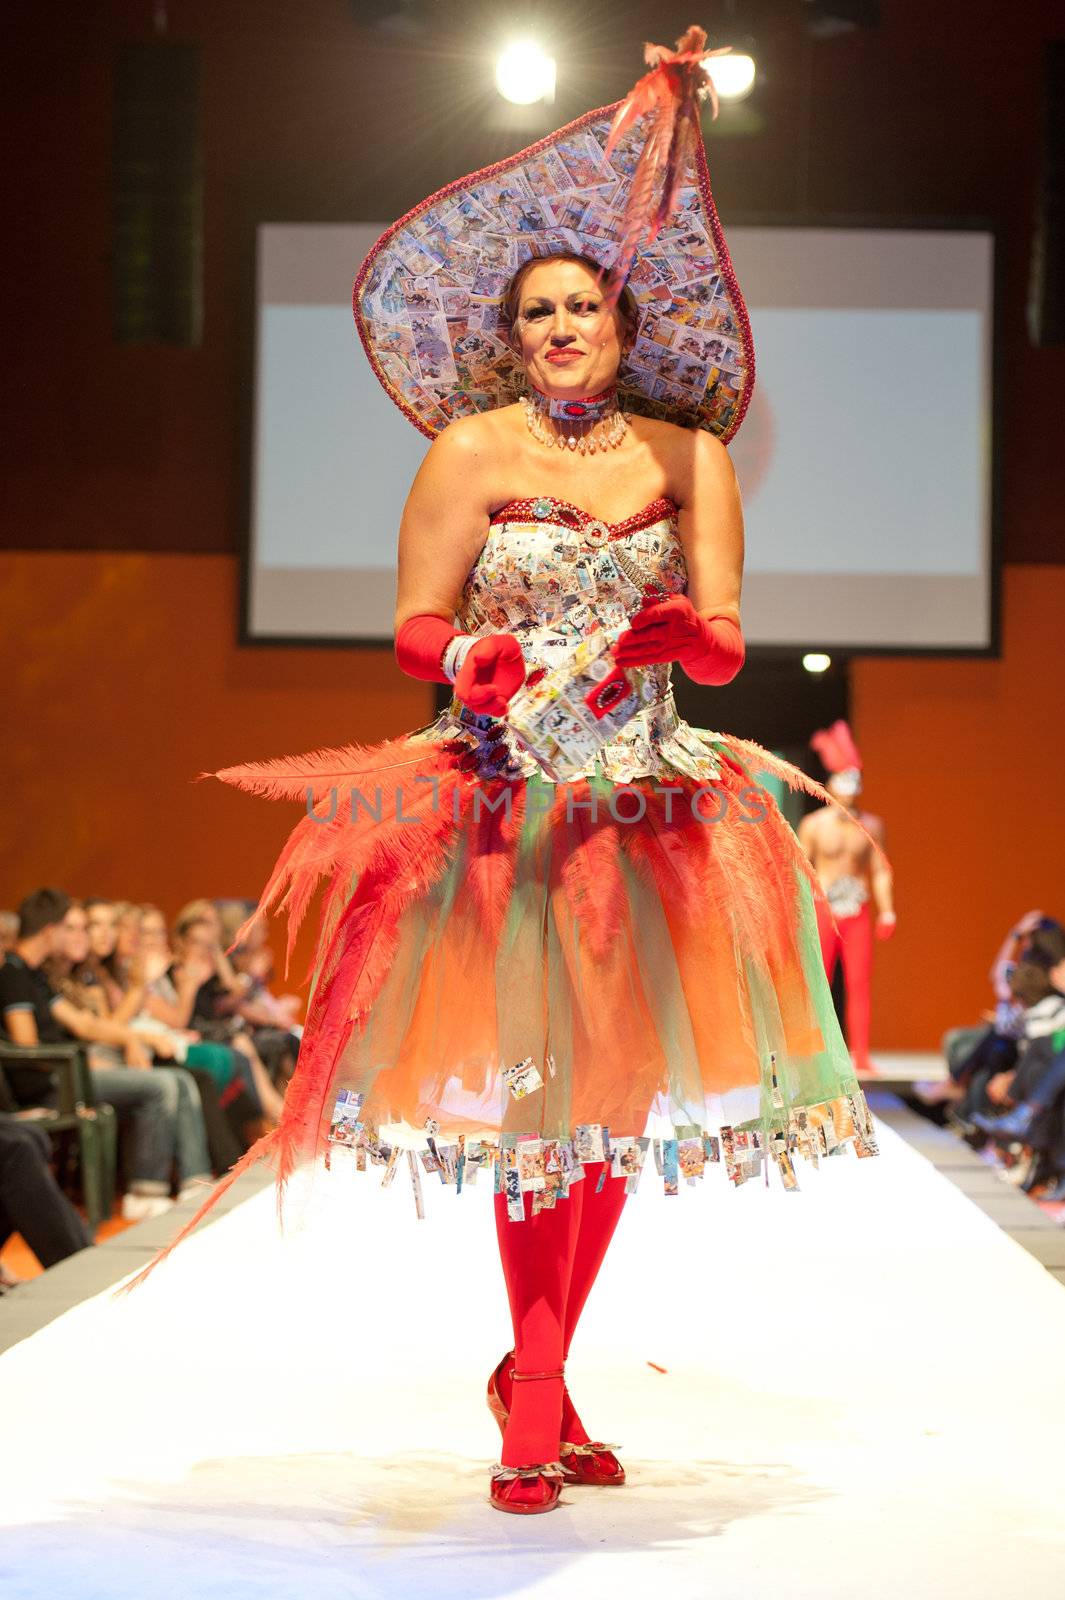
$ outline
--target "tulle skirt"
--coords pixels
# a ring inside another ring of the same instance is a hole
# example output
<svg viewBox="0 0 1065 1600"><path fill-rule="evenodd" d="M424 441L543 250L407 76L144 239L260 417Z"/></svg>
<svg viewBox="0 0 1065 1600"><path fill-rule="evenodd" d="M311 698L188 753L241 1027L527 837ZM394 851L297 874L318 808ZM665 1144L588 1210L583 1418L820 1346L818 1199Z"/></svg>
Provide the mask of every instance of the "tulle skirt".
<svg viewBox="0 0 1065 1600"><path fill-rule="evenodd" d="M816 1163L851 1147L861 1156L876 1154L871 1119L837 1021L821 959L814 902L822 892L792 829L757 775L767 772L834 803L819 785L754 743L696 730L717 775L710 781L676 771L617 785L597 772L568 784L487 775L438 724L397 739L226 769L215 776L271 798L304 799L307 808L287 842L252 918L286 912L290 945L315 894L322 893L308 1016L280 1127L246 1157L272 1156L282 1185L298 1163L349 1145L360 1167L381 1166L386 1183L402 1170L420 1208L424 1175L462 1189L487 1169L483 1185L506 1191L516 1220L529 1190L534 1210L565 1197L587 1162L603 1162L632 1189L650 1162L670 1193L716 1168L735 1185L775 1170L785 1187L795 1188L797 1159Z"/></svg>
<svg viewBox="0 0 1065 1600"><path fill-rule="evenodd" d="M275 1166L279 1209L296 1167L330 1163L338 1147L390 1185L402 1170L421 1216L425 1180L503 1193L513 1222L565 1200L588 1166L634 1190L649 1167L670 1195L709 1176L726 1187L759 1178L797 1189L797 1168L853 1151L861 1158L877 1154L872 1121L837 1021L821 958L816 909L825 897L794 833L760 775L838 805L824 787L754 743L679 724L654 752L655 776L615 782L597 758L588 776L557 786L535 772L500 777L492 731L467 743L461 721L446 712L428 727L376 745L331 748L204 773L269 798L301 801L305 805L236 944L260 917L287 915L289 960L307 910L319 899L309 1004L298 1059L279 1125L253 1145L175 1237L121 1292L134 1288L197 1226L241 1173L264 1158Z"/></svg>

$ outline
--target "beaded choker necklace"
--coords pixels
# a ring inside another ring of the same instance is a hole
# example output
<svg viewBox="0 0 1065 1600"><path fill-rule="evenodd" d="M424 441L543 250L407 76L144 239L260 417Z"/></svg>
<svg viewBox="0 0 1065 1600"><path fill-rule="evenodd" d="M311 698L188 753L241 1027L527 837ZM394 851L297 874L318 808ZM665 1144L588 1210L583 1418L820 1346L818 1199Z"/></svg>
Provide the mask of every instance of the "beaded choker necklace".
<svg viewBox="0 0 1065 1600"><path fill-rule="evenodd" d="M629 427L629 419L619 408L616 386L595 395L570 399L550 397L530 385L530 394L521 397L528 429L539 442L549 447L567 448L584 454L620 446Z"/></svg>

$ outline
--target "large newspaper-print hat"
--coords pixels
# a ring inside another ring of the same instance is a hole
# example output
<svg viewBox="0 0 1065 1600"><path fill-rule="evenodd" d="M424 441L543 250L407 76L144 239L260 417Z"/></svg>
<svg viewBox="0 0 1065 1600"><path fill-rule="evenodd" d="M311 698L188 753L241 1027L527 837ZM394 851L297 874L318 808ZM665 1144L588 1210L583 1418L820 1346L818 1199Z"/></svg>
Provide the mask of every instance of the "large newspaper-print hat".
<svg viewBox="0 0 1065 1600"><path fill-rule="evenodd" d="M513 156L450 184L422 201L386 231L360 267L352 292L356 325L375 373L394 403L423 434L433 437L456 418L514 402L525 390L523 366L510 344L501 299L514 272L528 257L563 252L580 253L617 272L634 295L639 313L639 330L618 374L619 395L625 409L688 426L704 427L728 443L744 418L754 386L754 349L748 317L716 210L695 102L709 91L700 63L707 57L703 30L690 29L673 52L647 45L646 58L653 66L625 100L590 112Z"/></svg>

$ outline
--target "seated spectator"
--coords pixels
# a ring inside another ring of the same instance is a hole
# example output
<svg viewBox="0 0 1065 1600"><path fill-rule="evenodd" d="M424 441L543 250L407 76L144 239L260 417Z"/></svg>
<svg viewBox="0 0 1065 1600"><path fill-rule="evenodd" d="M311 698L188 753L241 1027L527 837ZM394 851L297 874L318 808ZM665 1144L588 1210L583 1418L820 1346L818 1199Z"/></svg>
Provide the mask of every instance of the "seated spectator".
<svg viewBox="0 0 1065 1600"><path fill-rule="evenodd" d="M1004 1053L996 1060L974 1051L978 1064L972 1073L963 1099L955 1109L952 1119L966 1138L978 1148L987 1140L975 1119L1006 1103L1009 1087L1033 1040L1038 1038L1049 1013L1058 1014L1060 998L1053 992L1046 966L1033 961L1027 953L1010 972L1009 985L1019 1016L1019 1034L1008 1053Z"/></svg>
<svg viewBox="0 0 1065 1600"><path fill-rule="evenodd" d="M249 981L234 1010L248 1026L254 1043L275 1085L282 1090L290 1080L295 1069L302 1029L295 1020L302 1009L301 997L292 994L274 995L269 986L273 976L273 955L268 945L265 925L261 921L254 924L241 943L228 952L233 972ZM221 945L228 950L251 908L242 901L225 902L219 912Z"/></svg>
<svg viewBox="0 0 1065 1600"><path fill-rule="evenodd" d="M136 942L129 959L119 973L128 985L123 1004L130 1005L130 995L135 995L138 1009L130 1020L132 1028L165 1029L176 1042L179 1055L200 1086L211 1156L217 1174L229 1169L259 1131L250 1124L263 1118L250 1062L238 1051L220 1043L203 1040L197 1030L184 1026L201 983L211 974L208 960L192 961L178 974L180 990L171 973L176 972L164 916L157 906L138 906ZM127 935L133 919L126 914Z"/></svg>
<svg viewBox="0 0 1065 1600"><path fill-rule="evenodd" d="M173 945L175 957L171 975L176 984L190 964L196 972L208 971L192 996L190 1013L186 1021L207 1040L228 1044L243 1055L249 1063L252 1082L265 1119L275 1124L279 1119L284 1099L268 1073L254 1041L237 1008L254 981L235 972L221 945L221 923L217 912L209 901L201 900L186 906L175 921Z"/></svg>
<svg viewBox="0 0 1065 1600"><path fill-rule="evenodd" d="M50 1167L50 1140L43 1128L9 1115L0 1113L0 1250L14 1232L19 1234L45 1269L93 1244L85 1224L58 1185ZM8 1277L4 1286L11 1287L15 1281Z"/></svg>
<svg viewBox="0 0 1065 1600"><path fill-rule="evenodd" d="M176 1116L179 1092L172 1074L151 1073L152 1056L143 1039L127 1027L55 990L42 967L54 955L66 960L64 920L73 903L63 891L45 887L28 896L19 907L20 931L16 945L0 969L0 1022L9 1041L24 1046L80 1040L91 1045L111 1045L117 1065L89 1061L94 1088L99 1099L130 1120L133 1134L129 1191L123 1198L123 1215L128 1221L156 1215L169 1207L176 1141ZM7 1068L4 1074L19 1105L55 1104L55 1075L28 1063ZM206 1176L206 1158L196 1161L197 1172L187 1176Z"/></svg>
<svg viewBox="0 0 1065 1600"><path fill-rule="evenodd" d="M976 1127L1001 1145L1019 1144L1032 1149L1037 1158L1024 1186L1030 1192L1050 1184L1042 1199L1065 1200L1065 938L1059 930L1047 929L1035 933L1018 972L1029 969L1033 975L1024 981L1029 992L1038 995L1026 1012L1026 1029L1016 1070L990 1081L987 1094L1000 1113L975 1113L972 1120Z"/></svg>
<svg viewBox="0 0 1065 1600"><path fill-rule="evenodd" d="M995 1077L1014 1068L1018 1044L1024 1033L1024 1007L1013 992L1010 978L1033 933L1041 928L1059 926L1037 909L1024 915L1007 935L993 963L990 978L996 1002L995 1009L984 1012L981 1024L952 1029L944 1035L943 1046L950 1076L946 1082L915 1085L915 1095L924 1105L950 1105L959 1123L967 1125L974 1112L988 1111L987 1085Z"/></svg>
<svg viewBox="0 0 1065 1600"><path fill-rule="evenodd" d="M55 989L96 1018L103 1018L125 1027L144 1042L151 1054L151 1065L170 1069L168 1111L174 1126L174 1152L182 1196L212 1176L199 1088L191 1074L178 1063L187 1051L183 1038L148 1018L138 1024L132 1013L136 1003L123 997L117 985L97 983L91 964L86 910L75 900L65 913L61 945L45 963L45 970ZM91 1044L89 1055L90 1067L124 1069L123 1059L112 1043L104 1041ZM116 1010L111 1009L111 995L117 995L122 1002ZM89 980L84 984L79 980L83 971Z"/></svg>

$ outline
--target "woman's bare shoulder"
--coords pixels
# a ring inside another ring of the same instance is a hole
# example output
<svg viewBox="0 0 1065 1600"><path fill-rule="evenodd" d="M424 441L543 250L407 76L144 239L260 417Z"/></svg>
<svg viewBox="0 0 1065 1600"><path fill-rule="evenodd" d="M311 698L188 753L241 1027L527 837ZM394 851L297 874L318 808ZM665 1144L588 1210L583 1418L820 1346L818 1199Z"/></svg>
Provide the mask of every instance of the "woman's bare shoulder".
<svg viewBox="0 0 1065 1600"><path fill-rule="evenodd" d="M629 421L640 437L680 461L693 460L700 454L715 456L728 454L727 448L718 436L701 427L687 426L648 417L632 415Z"/></svg>
<svg viewBox="0 0 1065 1600"><path fill-rule="evenodd" d="M690 499L696 477L704 478L708 469L729 478L732 474L732 465L727 448L717 436L702 428L690 427L636 415L630 418L632 429L660 463L668 482L671 493L681 506Z"/></svg>
<svg viewBox="0 0 1065 1600"><path fill-rule="evenodd" d="M515 428L508 412L521 410L516 406L456 419L436 435L416 475L407 504L408 515L413 518L429 510L437 526L443 514L464 523L472 519L478 523L485 521L497 498L500 480L506 480L515 447Z"/></svg>
<svg viewBox="0 0 1065 1600"><path fill-rule="evenodd" d="M435 453L468 458L497 451L504 442L513 436L516 417L521 408L516 404L457 418L441 431L432 443Z"/></svg>

